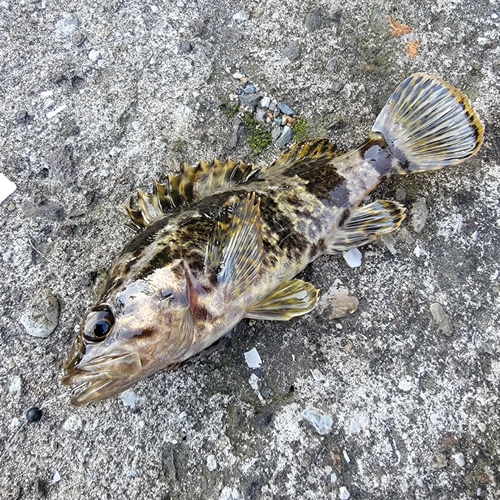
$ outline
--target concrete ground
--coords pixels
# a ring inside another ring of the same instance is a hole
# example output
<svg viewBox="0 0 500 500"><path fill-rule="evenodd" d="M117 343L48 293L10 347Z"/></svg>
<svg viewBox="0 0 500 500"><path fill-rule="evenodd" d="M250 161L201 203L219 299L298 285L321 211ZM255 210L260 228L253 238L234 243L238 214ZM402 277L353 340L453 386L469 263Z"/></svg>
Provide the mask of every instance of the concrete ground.
<svg viewBox="0 0 500 500"><path fill-rule="evenodd" d="M132 1L0 0L0 170L18 189L0 204L0 400L0 499L9 499L283 499L500 499L500 306L500 115L500 6L488 0L319 1ZM379 243L362 248L362 267L351 269L341 257L320 258L301 276L323 290L320 305L313 313L287 323L249 322L175 372L159 373L137 384L127 396L76 409L59 383L61 367L83 315L94 299L96 287L131 234L122 207L136 186L149 191L152 179L201 158L232 157L265 165L280 154L272 144L254 157L248 142L248 131L236 136L230 97L241 85L232 75L241 72L261 91L293 108L310 137L327 136L345 151L361 144L389 94L403 78L417 71L435 73L467 93L486 126L485 144L477 156L454 169L388 180L371 198L401 199L410 214L389 246ZM339 319L332 318L331 295L339 280L359 302L357 312ZM20 320L53 313L46 321L58 321L57 329L45 339L29 335ZM252 373L243 355L255 346L262 359L261 373ZM25 425L27 408L42 405L42 420Z"/></svg>

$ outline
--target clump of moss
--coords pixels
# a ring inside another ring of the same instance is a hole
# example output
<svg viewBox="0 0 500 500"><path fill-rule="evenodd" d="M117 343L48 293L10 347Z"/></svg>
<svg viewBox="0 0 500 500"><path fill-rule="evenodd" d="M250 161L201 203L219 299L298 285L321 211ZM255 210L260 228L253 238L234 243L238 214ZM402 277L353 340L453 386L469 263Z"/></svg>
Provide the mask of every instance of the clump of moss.
<svg viewBox="0 0 500 500"><path fill-rule="evenodd" d="M231 119L235 117L238 113L239 109L237 104L232 104L229 102L223 102L220 106L222 113L226 116Z"/></svg>
<svg viewBox="0 0 500 500"><path fill-rule="evenodd" d="M297 118L292 125L292 129L294 137L294 142L298 143L308 139L309 137L308 133L309 125L306 119L302 118Z"/></svg>
<svg viewBox="0 0 500 500"><path fill-rule="evenodd" d="M264 124L257 121L253 115L247 112L244 115L242 120L247 132L247 141L252 153L256 155L261 153L264 149L272 143L272 137L270 132L265 128Z"/></svg>

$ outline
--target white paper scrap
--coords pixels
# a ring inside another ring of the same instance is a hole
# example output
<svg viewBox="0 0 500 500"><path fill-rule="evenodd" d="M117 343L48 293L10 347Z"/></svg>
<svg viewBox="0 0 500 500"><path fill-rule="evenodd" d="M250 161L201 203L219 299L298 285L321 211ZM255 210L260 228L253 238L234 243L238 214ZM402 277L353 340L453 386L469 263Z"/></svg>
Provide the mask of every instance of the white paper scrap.
<svg viewBox="0 0 500 500"><path fill-rule="evenodd" d="M16 184L8 179L1 172L0 175L0 203L2 202L16 190Z"/></svg>
<svg viewBox="0 0 500 500"><path fill-rule="evenodd" d="M262 362L259 354L256 349L257 348L254 348L249 351L244 353L246 362L249 367L252 368L258 368L261 366Z"/></svg>

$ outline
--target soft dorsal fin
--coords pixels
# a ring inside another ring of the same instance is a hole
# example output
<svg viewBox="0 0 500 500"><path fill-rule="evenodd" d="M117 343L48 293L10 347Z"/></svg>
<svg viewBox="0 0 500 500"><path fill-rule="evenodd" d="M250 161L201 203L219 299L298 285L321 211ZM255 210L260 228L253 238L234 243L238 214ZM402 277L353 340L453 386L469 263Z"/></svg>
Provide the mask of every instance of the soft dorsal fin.
<svg viewBox="0 0 500 500"><path fill-rule="evenodd" d="M333 144L327 139L323 138L303 141L294 145L285 153L268 167L263 168L261 172L261 177L269 178L276 174L283 173L290 175L305 173L325 166L333 159L344 154Z"/></svg>
<svg viewBox="0 0 500 500"><path fill-rule="evenodd" d="M223 162L216 159L208 163L201 159L197 165L191 166L184 164L181 173L176 175L169 175L166 183L153 182L153 193L149 195L137 190L137 208L132 208L132 197L125 206L134 228L139 229L146 227L155 221L161 218L167 213L179 206L188 205L194 201L201 199L239 184L247 182L256 177L261 170L254 165L241 162L237 163L230 159Z"/></svg>

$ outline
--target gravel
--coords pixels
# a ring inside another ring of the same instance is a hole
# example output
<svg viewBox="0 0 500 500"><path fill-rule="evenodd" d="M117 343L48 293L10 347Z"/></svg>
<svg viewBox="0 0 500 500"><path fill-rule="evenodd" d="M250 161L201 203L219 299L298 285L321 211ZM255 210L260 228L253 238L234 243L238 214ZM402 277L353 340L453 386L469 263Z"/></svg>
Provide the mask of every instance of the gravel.
<svg viewBox="0 0 500 500"><path fill-rule="evenodd" d="M339 498L342 487L356 500L376 498L435 498L457 500L500 498L498 479L500 424L496 410L500 405L500 343L499 138L498 13L491 2L411 1L370 3L357 0L342 2L189 2L72 2L0 1L0 172L18 188L0 203L0 449L0 498L25 500L43 494L45 499L168 498L179 500L234 500ZM477 156L462 165L440 171L388 179L368 199L401 199L408 216L394 236L395 255L380 241L361 248L362 266L350 268L340 255L320 258L299 276L315 285L323 296L337 280L359 301L356 312L334 319L322 308L288 322L245 322L217 344L174 371L161 371L130 388L142 402L132 409L120 397L81 409L70 406L68 390L59 385L64 360L84 314L90 308L111 264L131 236L122 207L137 187L151 193L151 182L203 158L228 158L267 166L281 154L272 143L254 155L245 135L237 136L244 110L235 94L249 83L256 87L255 114L267 96L272 117L264 129L281 137L284 129L278 103L289 105L314 137L329 137L343 152L360 146L395 86L413 72L430 72L466 91L485 124L485 144ZM45 339L29 335L19 319L33 309L32 320L45 315L36 296L46 288L60 303L56 328ZM390 37L389 14L398 23L408 25L421 42L413 59L405 52L409 39ZM331 431L322 435L301 413L308 409L332 418ZM450 337L440 330L430 305L439 303L454 327ZM264 361L258 376L245 364L244 353L255 347ZM43 408L41 421L24 426L27 408ZM305 20L315 9L320 13L320 23ZM189 53L179 50L184 39L194 47ZM22 381L20 390L9 391L16 376ZM211 472L206 458L212 455L218 467ZM72 416L76 431L63 428ZM326 69L330 59L337 62L334 70Z"/></svg>

